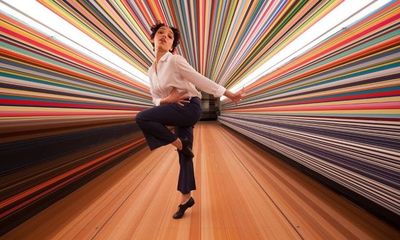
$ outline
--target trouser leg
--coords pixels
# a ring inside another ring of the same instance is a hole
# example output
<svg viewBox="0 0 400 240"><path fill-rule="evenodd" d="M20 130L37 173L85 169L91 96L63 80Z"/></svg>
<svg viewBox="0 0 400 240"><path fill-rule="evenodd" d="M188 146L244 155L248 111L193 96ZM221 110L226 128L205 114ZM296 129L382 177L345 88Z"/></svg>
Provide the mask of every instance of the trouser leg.
<svg viewBox="0 0 400 240"><path fill-rule="evenodd" d="M189 158L185 155L180 152L178 152L179 158L180 169L177 189L183 194L187 194L191 191L196 189L195 179L194 175L193 158ZM193 126L189 126L191 127L177 127L176 126L175 131L178 137L182 139L187 138L190 142L190 147L194 146L193 145Z"/></svg>
<svg viewBox="0 0 400 240"><path fill-rule="evenodd" d="M177 139L177 136L169 130L166 126L172 126L185 127L192 126L200 119L201 111L200 100L196 98L184 106L181 106L177 104L168 104L147 109L137 114L136 119L137 124L141 128L151 150L169 144Z"/></svg>

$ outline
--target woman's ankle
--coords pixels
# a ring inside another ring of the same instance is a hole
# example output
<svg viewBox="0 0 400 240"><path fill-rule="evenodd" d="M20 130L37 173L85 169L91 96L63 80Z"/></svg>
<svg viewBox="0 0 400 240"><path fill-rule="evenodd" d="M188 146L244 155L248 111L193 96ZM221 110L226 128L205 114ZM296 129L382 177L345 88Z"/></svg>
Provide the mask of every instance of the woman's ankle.
<svg viewBox="0 0 400 240"><path fill-rule="evenodd" d="M182 194L181 200L181 204L185 204L186 202L190 200L191 196L190 192L189 194Z"/></svg>

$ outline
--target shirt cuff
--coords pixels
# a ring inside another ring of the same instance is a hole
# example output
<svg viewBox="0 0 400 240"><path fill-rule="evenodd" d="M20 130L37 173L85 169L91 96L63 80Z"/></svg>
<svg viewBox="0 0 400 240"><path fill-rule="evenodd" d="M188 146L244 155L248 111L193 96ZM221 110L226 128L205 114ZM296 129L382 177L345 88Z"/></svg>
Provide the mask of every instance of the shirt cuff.
<svg viewBox="0 0 400 240"><path fill-rule="evenodd" d="M220 85L218 85L218 87L215 91L213 95L215 96L213 97L218 97L216 98L223 96L226 90L226 88Z"/></svg>

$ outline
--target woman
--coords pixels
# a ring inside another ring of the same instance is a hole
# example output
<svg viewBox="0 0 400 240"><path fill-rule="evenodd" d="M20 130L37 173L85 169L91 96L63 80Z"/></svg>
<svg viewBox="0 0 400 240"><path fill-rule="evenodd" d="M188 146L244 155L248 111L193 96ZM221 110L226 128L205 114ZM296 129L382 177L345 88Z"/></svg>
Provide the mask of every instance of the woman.
<svg viewBox="0 0 400 240"><path fill-rule="evenodd" d="M161 146L171 144L177 148L179 158L180 170L178 184L178 189L182 194L181 203L178 207L178 211L172 217L177 219L182 217L187 208L192 207L195 203L191 195L191 191L196 189L193 165L193 155L192 151L193 139L193 128L196 122L200 119L201 113L201 94L196 88L211 94L217 97L224 95L236 102L241 99L243 92L233 93L205 77L192 68L184 58L178 55L172 54L180 41L180 33L176 28L168 26L162 23L158 23L151 27L151 42L154 48L155 58L153 63L148 72L150 80L150 90L155 107L140 112L136 117L136 122L143 132L147 142L151 150L155 149ZM166 126L175 126L175 133L171 132Z"/></svg>

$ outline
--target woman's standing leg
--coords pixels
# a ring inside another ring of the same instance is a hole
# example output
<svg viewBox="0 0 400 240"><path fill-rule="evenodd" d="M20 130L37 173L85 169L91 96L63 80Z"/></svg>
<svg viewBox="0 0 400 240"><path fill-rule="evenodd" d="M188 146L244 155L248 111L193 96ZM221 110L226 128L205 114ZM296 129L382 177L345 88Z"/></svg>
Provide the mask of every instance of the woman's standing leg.
<svg viewBox="0 0 400 240"><path fill-rule="evenodd" d="M191 191L196 189L196 185L195 181L193 161L193 157L189 157L186 155L182 154L182 152L178 152L180 168L179 175L178 184L177 189L182 193L181 200L181 204L177 207L179 207L178 211L172 217L176 219L183 217L184 214L187 208L192 207L195 203L193 198L191 196ZM177 136L181 139L187 139L189 143L191 149L193 145L193 126L189 127L176 127L175 130Z"/></svg>
<svg viewBox="0 0 400 240"><path fill-rule="evenodd" d="M178 151L179 159L180 169L177 189L184 195L190 194L191 191L196 189L195 179L194 175L193 158L189 157L185 155ZM175 130L177 136L181 139L185 139L189 140L191 149L193 145L193 126L188 127L176 127ZM181 200L185 201L189 199L188 198Z"/></svg>

